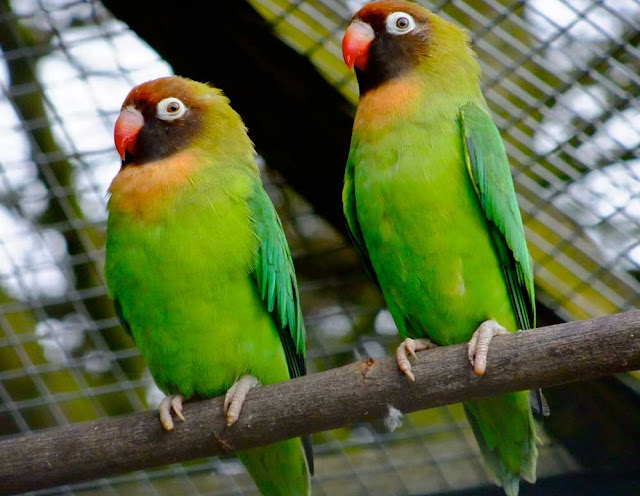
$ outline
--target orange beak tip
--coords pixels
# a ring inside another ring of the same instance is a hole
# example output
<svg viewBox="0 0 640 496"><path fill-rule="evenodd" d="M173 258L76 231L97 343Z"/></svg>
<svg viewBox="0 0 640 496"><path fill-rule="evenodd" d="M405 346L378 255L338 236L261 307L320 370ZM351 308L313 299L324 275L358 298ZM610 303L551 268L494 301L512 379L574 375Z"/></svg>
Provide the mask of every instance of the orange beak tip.
<svg viewBox="0 0 640 496"><path fill-rule="evenodd" d="M126 143L116 143L116 148L119 155L122 161L126 160L125 159L126 147Z"/></svg>
<svg viewBox="0 0 640 496"><path fill-rule="evenodd" d="M349 69L349 70L353 70L355 61L352 57L351 54L347 54L344 58L346 64Z"/></svg>

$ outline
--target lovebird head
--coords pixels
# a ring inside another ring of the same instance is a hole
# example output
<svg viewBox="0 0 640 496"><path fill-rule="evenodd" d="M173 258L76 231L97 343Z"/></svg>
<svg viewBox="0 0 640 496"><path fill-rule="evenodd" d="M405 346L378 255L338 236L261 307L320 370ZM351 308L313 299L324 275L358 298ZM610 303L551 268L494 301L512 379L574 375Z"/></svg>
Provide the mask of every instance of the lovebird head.
<svg viewBox="0 0 640 496"><path fill-rule="evenodd" d="M178 76L171 76L148 81L133 88L125 99L114 129L115 146L122 160L123 167L130 165L141 165L168 158L176 153L189 148L203 148L215 153L224 153L229 146L234 147L238 139L242 146L246 146L248 139L245 128L238 114L230 107L228 99L223 95L222 91L209 85Z"/></svg>
<svg viewBox="0 0 640 496"><path fill-rule="evenodd" d="M355 69L361 95L390 81L414 75L430 81L437 91L441 87L454 89L459 84L477 84L480 71L469 43L469 38L465 30L443 19L418 4L400 0L386 0L367 4L354 15L344 36L342 47L344 61L350 69Z"/></svg>
<svg viewBox="0 0 640 496"><path fill-rule="evenodd" d="M109 210L132 214L137 218L152 221L159 218L178 194L185 191L192 192L192 202L199 198L205 203L207 188L231 188L234 182L227 180L229 170L259 179L259 173L254 161L254 149L241 118L231 107L228 100L219 89L183 77L171 76L148 81L133 88L124 101L114 129L115 146L122 161L122 166L109 187Z"/></svg>

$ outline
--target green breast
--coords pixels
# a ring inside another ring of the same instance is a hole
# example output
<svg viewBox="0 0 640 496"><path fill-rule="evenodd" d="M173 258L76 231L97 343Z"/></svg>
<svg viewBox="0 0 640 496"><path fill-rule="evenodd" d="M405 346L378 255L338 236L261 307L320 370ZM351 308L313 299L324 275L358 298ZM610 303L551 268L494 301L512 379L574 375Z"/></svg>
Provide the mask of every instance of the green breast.
<svg viewBox="0 0 640 496"><path fill-rule="evenodd" d="M152 224L145 225L129 216L113 213L109 216L106 270L110 290L120 303L137 345L145 359L158 386L167 393L181 393L188 397L195 394L206 396L221 394L241 375L251 372L267 384L288 378L284 357L275 326L259 298L251 274L255 261L257 240L251 226L246 199L254 185L251 178L231 174L227 177L198 177L167 206L164 214Z"/></svg>
<svg viewBox="0 0 640 496"><path fill-rule="evenodd" d="M479 204L462 157L462 144L458 124L453 113L452 118L435 125L423 122L397 124L386 132L359 136L355 158L355 188L358 220L362 228L368 252L391 311L401 332L411 336L427 335L436 342L442 345L467 341L480 322L493 317L508 328L515 330L516 324L500 266Z"/></svg>

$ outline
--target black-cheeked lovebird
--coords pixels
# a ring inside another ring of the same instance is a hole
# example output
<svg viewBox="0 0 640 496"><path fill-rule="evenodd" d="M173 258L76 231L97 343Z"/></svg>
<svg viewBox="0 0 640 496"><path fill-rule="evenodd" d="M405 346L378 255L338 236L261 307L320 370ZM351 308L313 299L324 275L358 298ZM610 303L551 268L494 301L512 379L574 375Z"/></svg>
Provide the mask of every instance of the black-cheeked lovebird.
<svg viewBox="0 0 640 496"><path fill-rule="evenodd" d="M262 185L251 142L242 120L219 89L184 78L167 76L134 87L125 100L115 126L115 143L123 164L109 188L106 264L107 282L123 327L130 333L146 361L157 385L166 395L159 408L162 425L169 431L174 427L171 411L183 420L182 403L185 399L226 394L224 409L229 426L238 419L247 392L259 382L267 385L305 374L305 334L294 267L280 220ZM311 449L309 441L297 438L237 453L264 495L310 495Z"/></svg>
<svg viewBox="0 0 640 496"><path fill-rule="evenodd" d="M480 70L465 31L413 2L383 1L367 4L353 18L343 38L344 61L356 71L360 93L345 174L343 197L344 210L354 242L368 269L380 287L400 333L406 338L397 351L398 366L412 380L410 357L418 350L440 345L469 342L469 358L477 375L484 374L489 343L494 335L535 327L535 310L533 272L505 149L479 86ZM528 392L518 392L464 403L464 408L482 453L495 480L509 496L518 495L520 477L532 482L536 480L537 439Z"/></svg>

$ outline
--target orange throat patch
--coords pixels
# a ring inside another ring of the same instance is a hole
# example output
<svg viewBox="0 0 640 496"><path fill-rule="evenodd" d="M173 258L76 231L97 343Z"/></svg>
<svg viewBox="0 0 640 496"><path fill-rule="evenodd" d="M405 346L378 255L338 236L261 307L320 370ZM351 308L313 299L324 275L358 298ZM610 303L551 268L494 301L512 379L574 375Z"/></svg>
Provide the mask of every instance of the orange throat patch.
<svg viewBox="0 0 640 496"><path fill-rule="evenodd" d="M367 129L377 129L397 121L398 118L407 118L414 110L422 89L422 81L417 76L406 76L389 81L378 87L362 95L359 101L354 123L354 132L363 132Z"/></svg>
<svg viewBox="0 0 640 496"><path fill-rule="evenodd" d="M143 221L156 220L162 213L171 199L189 183L194 173L203 168L206 161L197 159L197 155L190 151L184 151L175 154L168 158L141 165L129 165L119 171L113 180L109 188L110 197L109 204L109 210L134 216Z"/></svg>

